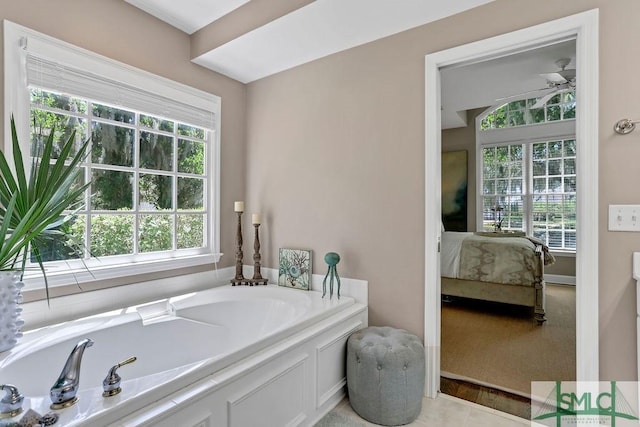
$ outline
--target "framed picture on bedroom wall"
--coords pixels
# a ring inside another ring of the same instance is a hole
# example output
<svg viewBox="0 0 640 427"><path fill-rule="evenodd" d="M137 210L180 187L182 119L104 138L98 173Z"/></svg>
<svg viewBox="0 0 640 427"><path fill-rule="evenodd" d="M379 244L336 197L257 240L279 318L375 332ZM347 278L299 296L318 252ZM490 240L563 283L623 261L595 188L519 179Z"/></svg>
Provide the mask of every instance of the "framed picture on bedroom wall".
<svg viewBox="0 0 640 427"><path fill-rule="evenodd" d="M442 152L441 169L442 219L444 227L446 231L467 231L467 183L468 179L467 150L459 150L461 151Z"/></svg>

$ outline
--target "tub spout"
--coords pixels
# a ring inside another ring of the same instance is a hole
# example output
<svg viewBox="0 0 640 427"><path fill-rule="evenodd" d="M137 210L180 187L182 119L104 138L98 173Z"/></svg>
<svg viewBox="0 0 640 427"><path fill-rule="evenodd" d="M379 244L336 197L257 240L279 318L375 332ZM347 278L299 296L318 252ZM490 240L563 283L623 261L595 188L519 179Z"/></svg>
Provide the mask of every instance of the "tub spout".
<svg viewBox="0 0 640 427"><path fill-rule="evenodd" d="M79 341L71 352L59 377L50 390L50 397L52 402L51 409L61 409L71 406L76 403L77 399L76 395L78 390L79 382L80 369L83 353L86 347L92 346L94 342L89 338Z"/></svg>

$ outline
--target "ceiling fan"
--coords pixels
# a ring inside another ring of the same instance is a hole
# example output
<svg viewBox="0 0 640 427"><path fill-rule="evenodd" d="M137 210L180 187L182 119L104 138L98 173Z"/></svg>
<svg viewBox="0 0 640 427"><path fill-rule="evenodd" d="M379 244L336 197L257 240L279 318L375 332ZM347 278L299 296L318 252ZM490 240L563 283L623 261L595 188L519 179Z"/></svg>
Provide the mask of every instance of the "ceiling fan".
<svg viewBox="0 0 640 427"><path fill-rule="evenodd" d="M546 104L551 98L560 93L568 92L574 89L576 84L576 69L566 69L571 60L568 58L562 58L554 62L560 68L557 72L545 73L538 74L547 81L547 87L538 89L499 99L498 101L521 98L526 95L538 94L534 97L539 98L529 109L535 109L540 108Z"/></svg>

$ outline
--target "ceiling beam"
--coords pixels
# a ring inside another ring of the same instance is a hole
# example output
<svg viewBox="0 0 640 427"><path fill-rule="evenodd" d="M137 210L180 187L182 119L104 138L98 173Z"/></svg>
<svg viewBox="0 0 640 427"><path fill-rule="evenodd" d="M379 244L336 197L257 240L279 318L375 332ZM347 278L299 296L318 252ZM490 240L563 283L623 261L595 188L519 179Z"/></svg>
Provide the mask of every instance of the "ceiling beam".
<svg viewBox="0 0 640 427"><path fill-rule="evenodd" d="M250 32L311 3L316 0L252 0L197 31L191 35L191 58L196 58L245 34Z"/></svg>

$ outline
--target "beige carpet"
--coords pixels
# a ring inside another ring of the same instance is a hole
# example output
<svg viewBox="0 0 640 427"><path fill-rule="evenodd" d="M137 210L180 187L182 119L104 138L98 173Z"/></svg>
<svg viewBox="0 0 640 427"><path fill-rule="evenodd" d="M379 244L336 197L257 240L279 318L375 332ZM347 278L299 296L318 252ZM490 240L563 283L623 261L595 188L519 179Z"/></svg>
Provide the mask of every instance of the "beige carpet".
<svg viewBox="0 0 640 427"><path fill-rule="evenodd" d="M531 310L524 307L462 299L442 303L442 336L441 369L443 377L451 373L453 377L472 379L481 383L529 395L531 381L575 380L575 288L570 286L546 284L546 300L547 320L541 327L532 319Z"/></svg>

